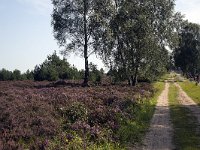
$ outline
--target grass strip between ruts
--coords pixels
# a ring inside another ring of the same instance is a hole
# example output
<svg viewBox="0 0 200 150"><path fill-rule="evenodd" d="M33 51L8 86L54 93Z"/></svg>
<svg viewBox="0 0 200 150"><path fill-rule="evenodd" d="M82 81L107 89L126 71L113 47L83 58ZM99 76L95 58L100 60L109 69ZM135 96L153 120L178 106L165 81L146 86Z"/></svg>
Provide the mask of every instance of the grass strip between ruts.
<svg viewBox="0 0 200 150"><path fill-rule="evenodd" d="M187 94L189 96L199 105L200 105L200 86L195 85L195 83L194 82L186 81L184 82L179 82L179 84L182 88Z"/></svg>
<svg viewBox="0 0 200 150"><path fill-rule="evenodd" d="M199 150L200 148L200 136L198 131L197 118L194 116L192 114L190 110L179 103L178 98L178 89L174 84L170 84L169 92L169 96L170 112L171 117L174 129L174 136L173 138L174 144L178 150Z"/></svg>

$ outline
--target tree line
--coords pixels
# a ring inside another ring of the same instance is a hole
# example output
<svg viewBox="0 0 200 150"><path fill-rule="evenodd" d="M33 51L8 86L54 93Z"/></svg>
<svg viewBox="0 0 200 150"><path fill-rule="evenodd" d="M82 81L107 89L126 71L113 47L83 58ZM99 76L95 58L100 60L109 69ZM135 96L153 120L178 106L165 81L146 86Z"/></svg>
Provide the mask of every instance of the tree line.
<svg viewBox="0 0 200 150"><path fill-rule="evenodd" d="M28 70L27 69L26 73L21 73L21 71L17 69L16 69L13 71L6 70L5 68L4 68L0 70L0 81L7 81L11 80L9 81L18 80L32 80L33 78L33 73Z"/></svg>
<svg viewBox="0 0 200 150"><path fill-rule="evenodd" d="M68 61L65 58L61 59L55 52L51 55L48 55L46 59L42 64L38 65L36 65L33 71L28 70L24 73L20 73L22 72L19 70L10 71L5 69L1 69L0 72L0 81L6 81L11 80L9 81L16 80L26 80L45 81L43 80L51 81L55 81L60 79L65 80L79 80L83 79L84 75L84 70L78 70L75 66L71 66ZM96 65L92 63L90 63L89 66L89 71L90 73L89 80L93 82L101 82L102 77L104 74L104 70L102 69L98 70Z"/></svg>

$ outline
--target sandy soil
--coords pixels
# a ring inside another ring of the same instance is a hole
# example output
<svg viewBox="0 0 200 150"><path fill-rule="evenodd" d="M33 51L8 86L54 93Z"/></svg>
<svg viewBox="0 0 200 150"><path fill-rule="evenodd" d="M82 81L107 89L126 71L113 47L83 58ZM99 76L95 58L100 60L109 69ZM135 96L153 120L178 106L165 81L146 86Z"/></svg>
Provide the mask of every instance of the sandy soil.
<svg viewBox="0 0 200 150"><path fill-rule="evenodd" d="M181 104L185 107L188 108L197 119L199 124L200 124L200 107L186 94L180 86L179 84L175 83L175 84L179 89L179 95L178 99Z"/></svg>
<svg viewBox="0 0 200 150"><path fill-rule="evenodd" d="M170 111L168 103L168 101L169 83L165 83L165 88L160 96L159 96L154 115L151 121L150 127L148 132L143 142L143 146L135 148L132 149L139 150L171 150L175 149L175 148L172 141L173 133L173 128L172 124L170 120ZM200 124L200 107L189 97L177 83L174 84L179 88L179 95L178 99L181 105L190 109L194 116L198 119L198 123Z"/></svg>
<svg viewBox="0 0 200 150"><path fill-rule="evenodd" d="M148 132L143 142L145 144L141 147L136 149L141 150L169 150L174 149L174 147L172 143L172 138L173 130L172 125L170 121L170 112L168 104L168 93L169 85L167 82L165 85L165 88L161 95L159 96L154 115L151 121L150 127Z"/></svg>

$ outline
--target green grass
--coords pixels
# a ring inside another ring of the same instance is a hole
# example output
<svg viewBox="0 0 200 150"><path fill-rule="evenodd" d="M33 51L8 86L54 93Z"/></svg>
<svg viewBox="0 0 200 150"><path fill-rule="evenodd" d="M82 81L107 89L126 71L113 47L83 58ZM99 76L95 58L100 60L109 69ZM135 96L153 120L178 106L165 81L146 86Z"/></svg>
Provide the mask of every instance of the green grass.
<svg viewBox="0 0 200 150"><path fill-rule="evenodd" d="M161 76L160 80L162 81L167 80L172 78L176 78L177 76L178 75L174 72L169 72L167 73L162 76Z"/></svg>
<svg viewBox="0 0 200 150"><path fill-rule="evenodd" d="M169 78L173 77L172 76L172 74L168 73L164 75L157 81L163 82Z"/></svg>
<svg viewBox="0 0 200 150"><path fill-rule="evenodd" d="M189 109L182 106L179 103L177 99L178 95L178 91L177 87L174 86L176 85L171 84L169 90L169 95L170 113L174 129L174 135L173 140L177 150L199 150L200 148L200 136L197 131L198 127L197 122L198 122L196 117L194 117Z"/></svg>
<svg viewBox="0 0 200 150"><path fill-rule="evenodd" d="M180 82L179 84L182 88L187 94L189 96L199 105L200 105L200 86L196 86L194 82L186 81L184 82Z"/></svg>
<svg viewBox="0 0 200 150"><path fill-rule="evenodd" d="M164 82L156 82L155 84L154 82L154 87L156 90L155 95L149 100L145 100L140 102L142 103L139 103L139 107L135 108L138 109L133 112L137 113L135 115L136 117L132 120L122 126L119 131L118 134L119 135L121 144L126 147L128 144L131 148L131 145L133 145L137 143L141 143L144 136L150 125L150 121L154 113L158 97L164 89Z"/></svg>

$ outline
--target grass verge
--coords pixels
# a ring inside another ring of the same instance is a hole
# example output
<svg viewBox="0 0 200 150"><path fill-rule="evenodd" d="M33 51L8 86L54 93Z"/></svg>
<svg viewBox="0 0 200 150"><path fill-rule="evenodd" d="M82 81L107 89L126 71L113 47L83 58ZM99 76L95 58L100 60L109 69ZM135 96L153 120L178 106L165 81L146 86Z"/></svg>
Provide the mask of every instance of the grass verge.
<svg viewBox="0 0 200 150"><path fill-rule="evenodd" d="M169 83L171 80L171 82L174 81L175 78L176 80L177 76L174 72L169 72L165 74L157 81L164 82L166 81L164 80L168 80Z"/></svg>
<svg viewBox="0 0 200 150"><path fill-rule="evenodd" d="M199 105L200 105L200 86L196 86L194 82L186 81L184 82L179 82L179 84L182 88L187 94L189 96Z"/></svg>
<svg viewBox="0 0 200 150"><path fill-rule="evenodd" d="M187 108L182 106L178 101L178 88L174 86L176 85L171 84L169 90L169 95L170 113L174 129L174 140L173 140L176 147L176 149L185 150L199 150L200 148L200 137L197 131L198 130L197 119L197 118L192 115L191 111Z"/></svg>
<svg viewBox="0 0 200 150"><path fill-rule="evenodd" d="M156 90L155 95L149 100L145 100L140 102L138 107L134 107L134 114L135 118L124 124L123 124L118 133L119 135L121 144L126 147L128 144L130 147L135 144L138 143L140 144L142 142L142 138L143 138L150 125L150 121L154 113L158 97L164 89L164 82L156 82L155 84L154 82L154 87Z"/></svg>

